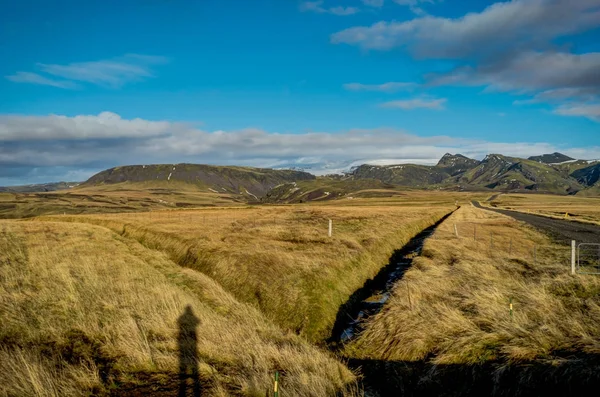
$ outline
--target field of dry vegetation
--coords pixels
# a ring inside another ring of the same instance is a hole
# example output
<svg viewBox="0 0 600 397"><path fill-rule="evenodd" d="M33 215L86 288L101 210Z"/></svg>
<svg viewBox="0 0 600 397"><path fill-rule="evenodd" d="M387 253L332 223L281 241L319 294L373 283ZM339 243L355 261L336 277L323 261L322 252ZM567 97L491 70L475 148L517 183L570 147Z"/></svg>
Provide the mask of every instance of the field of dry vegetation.
<svg viewBox="0 0 600 397"><path fill-rule="evenodd" d="M281 389L288 395L329 395L352 388L354 375L328 353L310 345L302 338L282 330L253 306L239 301L212 279L202 273L178 266L163 253L151 250L132 240L101 227L78 223L38 222L3 222L0 226L0 324L0 396L68 396L126 390L137 384L152 384L153 390L177 390L178 354L177 347L178 319L189 304L198 320L198 341L199 371L205 395L263 395L271 385L273 372L278 369L286 373Z"/></svg>
<svg viewBox="0 0 600 397"><path fill-rule="evenodd" d="M564 219L567 213L569 219L590 223L600 224L600 198L596 197L564 196L536 194L502 194L495 198L491 203L499 208L509 209L556 218Z"/></svg>
<svg viewBox="0 0 600 397"><path fill-rule="evenodd" d="M0 396L26 395L49 396L104 394L117 395L163 393L170 396L178 389L179 339L181 318L188 304L199 322L197 336L198 372L205 395L263 396L271 386L274 370L282 371L281 390L285 396L359 395L355 375L324 346L340 305L369 278L374 276L398 247L454 209L455 194L424 199L422 204L408 198L382 204L364 199L345 205L330 203L326 205L234 207L137 213L64 215L0 221ZM328 219L333 220L333 237L327 237Z"/></svg>
<svg viewBox="0 0 600 397"><path fill-rule="evenodd" d="M339 307L365 280L374 276L386 262L395 249L403 245L421 230L431 225L455 207L447 203L436 207L406 206L270 206L142 213L50 217L37 219L89 223L104 226L123 236L134 239L147 247L167 254L175 263L208 275L238 299L259 308L266 316L286 330L291 330L314 342L324 341L329 336ZM333 221L333 237L328 237L328 219Z"/></svg>
<svg viewBox="0 0 600 397"><path fill-rule="evenodd" d="M569 249L567 245L556 245L534 230L508 217L469 206L463 206L439 226L433 236L425 242L422 253L396 286L392 296L382 311L368 320L363 333L345 348L344 354L351 358L402 362L406 363L423 361L433 364L430 380L436 377L436 366L495 364L497 370L509 364L550 363L558 369L568 371L568 363L581 363L584 357L600 355L600 277L570 274ZM524 372L522 381L526 385L528 374ZM455 236L455 224L461 237Z"/></svg>

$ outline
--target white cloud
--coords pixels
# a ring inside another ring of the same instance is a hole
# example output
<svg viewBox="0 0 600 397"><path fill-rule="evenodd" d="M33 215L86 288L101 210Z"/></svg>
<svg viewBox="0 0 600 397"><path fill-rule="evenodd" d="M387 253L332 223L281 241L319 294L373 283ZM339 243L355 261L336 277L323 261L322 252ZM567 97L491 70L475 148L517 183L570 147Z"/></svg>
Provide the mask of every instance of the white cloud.
<svg viewBox="0 0 600 397"><path fill-rule="evenodd" d="M0 115L0 140L5 141L79 140L92 139L138 138L152 137L167 133L178 125L163 121L149 121L137 118L129 120L123 119L117 114L109 112L103 112L98 115L80 115L73 117L62 116L58 115L40 116Z"/></svg>
<svg viewBox="0 0 600 397"><path fill-rule="evenodd" d="M519 105L525 105L543 103L548 103L554 106L561 105L553 112L560 115L587 117L596 121L600 121L597 114L593 114L593 110L600 100L600 53L575 54L560 52L539 52L527 51L515 55L509 59L499 62L483 65L476 68L466 66L442 75L430 77L430 85L452 85L485 86L487 91L511 92L518 95L528 95L532 98L515 100L512 104ZM573 100L577 105L570 104Z"/></svg>
<svg viewBox="0 0 600 397"><path fill-rule="evenodd" d="M66 81L59 81L35 73L25 72L18 72L12 76L6 76L10 80L16 82L25 82L50 85L62 88L73 88L78 86L75 82L88 83L111 88L119 88L128 83L154 77L152 66L168 62L168 58L162 57L137 54L127 54L123 56L109 60L71 63L66 65L37 63L37 68L42 72L51 76L66 79Z"/></svg>
<svg viewBox="0 0 600 397"><path fill-rule="evenodd" d="M329 12L332 14L340 16L344 16L351 15L355 14L359 12L359 8L353 7L335 6L337 7L333 7L329 8Z"/></svg>
<svg viewBox="0 0 600 397"><path fill-rule="evenodd" d="M422 3L429 3L431 4L435 2L435 0L392 0L399 5L408 6L411 11L415 14L420 16L428 14L419 6Z"/></svg>
<svg viewBox="0 0 600 397"><path fill-rule="evenodd" d="M379 8L383 6L384 4L384 0L362 0L362 3L367 6L372 7Z"/></svg>
<svg viewBox="0 0 600 397"><path fill-rule="evenodd" d="M398 100L386 102L381 104L380 107L389 108L397 108L405 110L410 110L422 108L428 109L441 110L445 108L446 98L433 99L425 98L414 98L412 99L402 100Z"/></svg>
<svg viewBox="0 0 600 397"><path fill-rule="evenodd" d="M501 62L486 64L477 68L465 67L457 69L447 74L433 77L431 84L439 84L486 85L495 90L502 91L524 91L533 92L551 90L546 92L543 96L567 97L576 94L581 90L586 91L594 90L600 94L600 53L594 53L576 54L560 52L537 52L530 51L516 54L512 57Z"/></svg>
<svg viewBox="0 0 600 397"><path fill-rule="evenodd" d="M66 89L77 89L78 85L70 81L56 80L39 75L39 74L27 72L18 72L12 75L4 76L10 81L18 83L29 83L33 84L44 85Z"/></svg>
<svg viewBox="0 0 600 397"><path fill-rule="evenodd" d="M565 116L576 116L589 118L589 119L600 122L600 102L596 103L571 103L560 106L554 110L554 113Z"/></svg>
<svg viewBox="0 0 600 397"><path fill-rule="evenodd" d="M480 12L469 13L459 18L448 18L425 16L406 21L379 22L369 26L357 26L336 33L331 36L332 43L344 43L370 50L390 50L394 48L404 48L417 58L456 59L458 66L449 72L426 77L428 81L427 86L444 85L471 86L484 86L486 91L498 91L530 96L513 102L518 105L547 102L553 106L562 106L573 100L579 105L556 109L555 114L568 115L578 115L596 120L595 116L589 116L590 109L600 102L600 52L577 54L557 49L554 40L600 27L600 0L514 0L492 4ZM396 3L414 7L423 2L417 0L395 0Z"/></svg>
<svg viewBox="0 0 600 397"><path fill-rule="evenodd" d="M397 47L407 47L420 57L457 58L491 55L546 43L554 38L588 30L600 25L600 14L598 0L514 0L512 1L495 3L479 13L470 13L460 18L447 18L427 16L400 22L378 22L370 26L353 27L336 33L331 36L331 41L337 44L342 43L359 46L364 49L387 50Z"/></svg>
<svg viewBox="0 0 600 397"><path fill-rule="evenodd" d="M304 12L327 13L339 16L346 16L355 14L361 11L355 7L346 6L348 7L342 6L328 7L330 8L323 7L325 1L321 0L316 1L305 1L300 3L299 7L300 11Z"/></svg>
<svg viewBox="0 0 600 397"><path fill-rule="evenodd" d="M273 167L302 166L315 173L328 173L362 163L393 162L430 163L447 152L458 153L480 159L490 152L522 157L557 151L580 158L600 158L600 147L566 148L543 143L497 143L440 136L419 136L402 130L386 128L372 129L359 129L337 132L312 132L301 134L269 132L256 129L247 129L236 131L207 131L172 122L137 119L127 120L108 112L96 116L9 116L0 117L0 178L10 173L12 178L25 177L35 168L44 169L45 175L54 175L53 180L70 179L65 170L83 170L79 174L124 164L176 163L182 162Z"/></svg>
<svg viewBox="0 0 600 397"><path fill-rule="evenodd" d="M350 83L344 84L343 86L346 90L353 91L369 91L392 92L396 92L402 90L409 90L417 86L417 83L407 82L387 82L382 84L372 84Z"/></svg>

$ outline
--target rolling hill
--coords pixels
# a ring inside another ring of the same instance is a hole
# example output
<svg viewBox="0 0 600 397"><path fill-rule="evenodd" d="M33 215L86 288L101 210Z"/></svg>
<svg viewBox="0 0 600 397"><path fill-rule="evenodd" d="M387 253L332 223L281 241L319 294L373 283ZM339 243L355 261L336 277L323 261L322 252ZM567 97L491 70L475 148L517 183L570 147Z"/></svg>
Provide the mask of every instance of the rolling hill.
<svg viewBox="0 0 600 397"><path fill-rule="evenodd" d="M111 184L128 183L141 183L166 187L183 183L216 193L239 194L248 196L256 200L278 185L290 182L317 179L314 175L300 171L230 166L216 166L197 164L161 164L157 165L137 165L112 168L101 172L88 179L81 187L86 187Z"/></svg>

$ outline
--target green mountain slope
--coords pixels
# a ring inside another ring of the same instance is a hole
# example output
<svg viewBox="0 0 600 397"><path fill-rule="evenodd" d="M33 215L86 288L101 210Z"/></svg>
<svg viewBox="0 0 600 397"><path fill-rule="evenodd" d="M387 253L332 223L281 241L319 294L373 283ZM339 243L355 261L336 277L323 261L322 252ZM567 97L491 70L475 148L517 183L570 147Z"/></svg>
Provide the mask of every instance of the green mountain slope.
<svg viewBox="0 0 600 397"><path fill-rule="evenodd" d="M376 179L354 179L350 177L341 178L337 177L326 176L324 177L319 177L313 180L307 180L279 185L266 194L262 201L268 203L299 203L311 201L324 201L342 198L351 199L361 197L388 197L400 194L398 190L398 186L386 183Z"/></svg>
<svg viewBox="0 0 600 397"><path fill-rule="evenodd" d="M352 173L353 179L376 179L389 184L414 187L428 187L428 186L441 183L452 175L444 169L432 166L408 164L401 164L399 165L378 166L372 165L362 165L356 168Z"/></svg>
<svg viewBox="0 0 600 397"><path fill-rule="evenodd" d="M93 176L81 186L84 187L106 184L114 184L127 182L136 183L151 183L162 186L167 186L179 183L192 185L198 188L220 193L246 194L258 198L265 195L271 188L284 183L315 179L314 175L305 172L288 170L280 170L231 166L215 166L196 164L161 164L159 165L140 165L117 167L103 171Z"/></svg>
<svg viewBox="0 0 600 397"><path fill-rule="evenodd" d="M561 153L555 152L551 154L545 154L538 156L532 156L527 159L530 160L542 163L549 164L554 164L566 162L576 160Z"/></svg>
<svg viewBox="0 0 600 397"><path fill-rule="evenodd" d="M564 194L576 192L582 188L575 179L565 175L549 165L532 160L528 160L495 154L490 154L475 168L470 170L460 177L460 181L471 185L484 186L491 189L504 190L528 190Z"/></svg>

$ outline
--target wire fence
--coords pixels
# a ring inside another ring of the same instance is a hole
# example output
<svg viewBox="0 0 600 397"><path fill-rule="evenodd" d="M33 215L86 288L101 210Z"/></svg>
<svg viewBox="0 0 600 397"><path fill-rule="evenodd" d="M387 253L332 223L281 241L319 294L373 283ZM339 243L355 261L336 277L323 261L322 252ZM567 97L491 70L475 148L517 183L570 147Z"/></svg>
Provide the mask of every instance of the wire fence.
<svg viewBox="0 0 600 397"><path fill-rule="evenodd" d="M543 262L563 265L571 267L572 262L572 249L570 240L555 240L550 244L538 244L533 241L526 240L512 236L510 233L499 233L497 227L502 225L491 223L480 223L475 221L473 222L457 222L452 225L452 231L456 238L463 239L469 239L476 243L481 251L486 253L491 257L520 259L533 262L535 264Z"/></svg>

